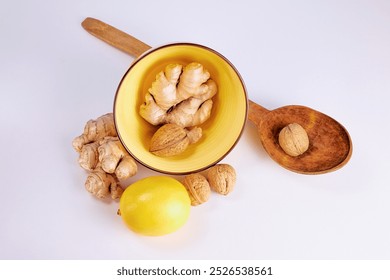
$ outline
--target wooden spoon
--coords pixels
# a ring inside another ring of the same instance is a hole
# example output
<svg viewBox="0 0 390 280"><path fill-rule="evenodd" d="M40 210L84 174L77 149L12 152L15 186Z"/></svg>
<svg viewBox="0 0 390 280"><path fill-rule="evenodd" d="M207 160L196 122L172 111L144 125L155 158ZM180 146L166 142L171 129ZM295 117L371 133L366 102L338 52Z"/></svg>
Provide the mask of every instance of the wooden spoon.
<svg viewBox="0 0 390 280"><path fill-rule="evenodd" d="M249 100L249 112L248 117L257 127L261 142L264 148L271 158L279 164L287 169L298 173L309 174L321 174L337 170L346 164L349 160L352 154L352 141L346 129L334 119L322 113L307 107L294 105L286 106L270 111ZM138 57L152 47L131 36L103 22L93 18L86 18L82 23L83 28L96 37L134 57ZM310 142L308 150L300 156L294 157L287 155L281 148L278 142L278 136L281 129L291 123L298 123L306 130Z"/></svg>

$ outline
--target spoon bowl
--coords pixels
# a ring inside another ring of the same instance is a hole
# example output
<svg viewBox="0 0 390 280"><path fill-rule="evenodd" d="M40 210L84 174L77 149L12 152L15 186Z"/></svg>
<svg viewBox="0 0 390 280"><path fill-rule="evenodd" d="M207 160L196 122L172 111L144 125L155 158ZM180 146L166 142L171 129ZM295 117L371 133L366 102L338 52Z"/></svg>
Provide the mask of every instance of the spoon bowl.
<svg viewBox="0 0 390 280"><path fill-rule="evenodd" d="M287 169L298 173L307 174L321 174L337 170L346 164L350 158L352 153L352 144L351 139L347 131L342 125L332 118L320 112L305 106L291 105L278 108L270 111L255 103L250 101L249 113L248 117L257 127L260 140L265 150L273 160ZM280 146L278 140L279 132L286 126L292 123L298 123L304 128L308 135L310 141L308 150L300 156L295 157L287 155Z"/></svg>

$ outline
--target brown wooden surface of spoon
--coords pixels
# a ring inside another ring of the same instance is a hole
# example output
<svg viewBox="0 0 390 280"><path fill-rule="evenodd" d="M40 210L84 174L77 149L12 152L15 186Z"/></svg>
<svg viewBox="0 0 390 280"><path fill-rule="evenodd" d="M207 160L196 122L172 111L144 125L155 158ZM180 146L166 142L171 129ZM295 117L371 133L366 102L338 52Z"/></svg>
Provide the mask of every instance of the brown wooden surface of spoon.
<svg viewBox="0 0 390 280"><path fill-rule="evenodd" d="M271 111L249 100L249 109L248 118L257 126L261 142L264 148L271 158L279 164L287 169L298 173L307 174L320 174L330 172L338 169L345 165L349 160L352 154L352 141L346 129L334 119L320 112L304 106L293 105L285 106ZM111 45L137 58L152 47L135 38L99 20L92 18L87 18L82 22L82 26L91 34ZM281 129L291 123L298 123L305 129L309 137L310 144L308 150L300 156L294 157L287 155L281 148L278 143L278 136Z"/></svg>
<svg viewBox="0 0 390 280"><path fill-rule="evenodd" d="M346 164L350 159L352 152L352 143L349 134L345 128L334 119L318 111L304 106L292 105L286 106L270 111L249 100L249 111L248 118L257 126L260 139L263 146L272 159L273 159L282 166L292 171L305 174L321 174L337 170ZM295 157L287 155L282 149L278 142L279 131L290 123L298 123L304 128L308 135L310 141L308 150L300 156Z"/></svg>
<svg viewBox="0 0 390 280"><path fill-rule="evenodd" d="M151 48L150 46L146 44L132 36L118 29L99 20L93 18L87 17L82 23L83 28L91 34L109 44L114 47L119 49L135 57L138 57L147 50Z"/></svg>

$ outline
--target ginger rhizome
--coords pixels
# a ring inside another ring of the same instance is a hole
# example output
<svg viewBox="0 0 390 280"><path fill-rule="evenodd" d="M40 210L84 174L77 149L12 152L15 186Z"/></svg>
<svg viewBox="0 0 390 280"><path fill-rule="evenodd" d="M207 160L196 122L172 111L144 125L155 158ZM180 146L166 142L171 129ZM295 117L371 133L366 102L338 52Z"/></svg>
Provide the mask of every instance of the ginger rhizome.
<svg viewBox="0 0 390 280"><path fill-rule="evenodd" d="M160 125L170 123L176 124L184 128L200 125L206 121L210 116L213 103L211 99L217 92L217 85L210 77L209 72L199 63L193 62L184 67L179 64L170 64L162 71L157 74L156 78L148 92L145 96L145 101L140 107L140 114L145 120L154 125Z"/></svg>
<svg viewBox="0 0 390 280"><path fill-rule="evenodd" d="M114 123L113 115L111 112L100 117L95 120L89 120L85 126L83 134L79 136L74 139L72 144L76 151L80 152L82 148L85 144L91 143L101 139L107 136L116 136L117 134Z"/></svg>
<svg viewBox="0 0 390 280"><path fill-rule="evenodd" d="M100 117L95 120L88 121L84 129L84 133L73 140L73 147L79 154L79 163L81 167L90 172L87 178L85 185L86 189L100 199L110 196L113 200L120 197L123 191L119 181L123 180L135 175L137 171L137 166L133 158L127 152L117 137L117 133L114 125L113 114L109 113Z"/></svg>
<svg viewBox="0 0 390 280"><path fill-rule="evenodd" d="M111 196L112 199L116 199L120 198L124 190L122 188L119 183L119 181L115 175L107 173L102 169L99 164L88 176L85 185L86 190L96 196L97 198L102 199Z"/></svg>

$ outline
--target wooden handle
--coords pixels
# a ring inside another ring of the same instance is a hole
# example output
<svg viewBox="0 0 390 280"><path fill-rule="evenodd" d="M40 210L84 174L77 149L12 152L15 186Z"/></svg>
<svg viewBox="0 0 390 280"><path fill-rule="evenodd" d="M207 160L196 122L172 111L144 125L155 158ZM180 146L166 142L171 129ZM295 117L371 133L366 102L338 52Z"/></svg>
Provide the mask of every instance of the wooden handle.
<svg viewBox="0 0 390 280"><path fill-rule="evenodd" d="M249 104L248 119L252 122L258 127L261 121L261 120L265 114L269 112L269 110L250 100L249 99Z"/></svg>
<svg viewBox="0 0 390 280"><path fill-rule="evenodd" d="M107 24L99 20L93 18L87 17L82 23L82 27L91 34L109 44L116 48L121 50L128 54L135 57L139 57L143 53L152 47L135 38L130 35Z"/></svg>

